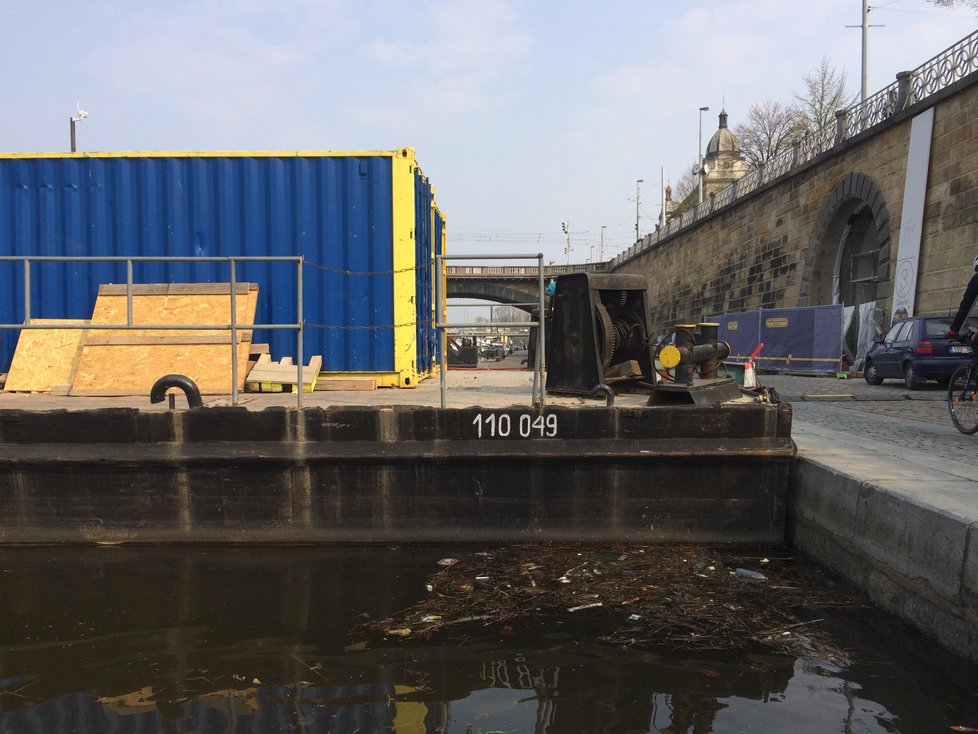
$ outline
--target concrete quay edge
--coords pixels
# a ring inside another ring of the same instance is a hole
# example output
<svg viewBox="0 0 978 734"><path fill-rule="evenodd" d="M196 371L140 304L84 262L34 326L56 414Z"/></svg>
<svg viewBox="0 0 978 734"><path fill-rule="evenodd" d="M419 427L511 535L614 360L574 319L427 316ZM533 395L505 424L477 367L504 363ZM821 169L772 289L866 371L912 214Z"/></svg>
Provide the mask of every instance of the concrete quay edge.
<svg viewBox="0 0 978 734"><path fill-rule="evenodd" d="M973 465L932 457L925 452L850 435L843 436L827 427L795 422L791 435L799 447L789 494L787 539L791 545L862 588L876 605L895 614L971 662L978 661L978 487Z"/></svg>

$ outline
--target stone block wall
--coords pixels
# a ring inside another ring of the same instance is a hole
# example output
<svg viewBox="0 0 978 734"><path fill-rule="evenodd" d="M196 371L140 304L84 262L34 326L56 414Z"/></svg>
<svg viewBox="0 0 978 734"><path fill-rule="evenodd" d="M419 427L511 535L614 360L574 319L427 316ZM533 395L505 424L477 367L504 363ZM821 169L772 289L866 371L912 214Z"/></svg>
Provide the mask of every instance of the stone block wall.
<svg viewBox="0 0 978 734"><path fill-rule="evenodd" d="M978 115L978 87L972 87L936 106L928 190L925 206L917 303L919 313L941 313L956 310L971 273L971 263L978 254L978 125L975 120Z"/></svg>

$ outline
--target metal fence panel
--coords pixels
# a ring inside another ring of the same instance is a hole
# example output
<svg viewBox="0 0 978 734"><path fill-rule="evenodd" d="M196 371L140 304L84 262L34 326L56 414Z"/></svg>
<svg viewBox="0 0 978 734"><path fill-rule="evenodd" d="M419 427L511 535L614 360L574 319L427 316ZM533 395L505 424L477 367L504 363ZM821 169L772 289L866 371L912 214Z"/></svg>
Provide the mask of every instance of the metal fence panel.
<svg viewBox="0 0 978 734"><path fill-rule="evenodd" d="M806 307L758 310L710 317L720 325L717 336L731 345L730 361L743 363L760 343L764 346L755 363L763 368L809 372L838 371L841 367L843 336L842 304Z"/></svg>

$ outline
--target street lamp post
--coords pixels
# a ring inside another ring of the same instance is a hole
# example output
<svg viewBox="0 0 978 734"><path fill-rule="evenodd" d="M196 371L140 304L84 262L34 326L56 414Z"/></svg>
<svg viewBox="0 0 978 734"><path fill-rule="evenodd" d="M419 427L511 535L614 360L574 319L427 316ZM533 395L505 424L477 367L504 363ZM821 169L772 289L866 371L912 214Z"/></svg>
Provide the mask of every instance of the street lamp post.
<svg viewBox="0 0 978 734"><path fill-rule="evenodd" d="M604 262L604 233L607 225L601 225L601 236L599 248L599 254L598 256L600 261Z"/></svg>
<svg viewBox="0 0 978 734"><path fill-rule="evenodd" d="M640 185L644 180L639 178L636 182L636 223L635 227L636 233L636 243L640 237L639 231L640 223L639 225L640 215Z"/></svg>
<svg viewBox="0 0 978 734"><path fill-rule="evenodd" d="M709 110L708 106L699 107L699 123L698 168L697 172L698 182L698 203L702 203L703 199L703 164L702 141L702 121L703 117L702 113Z"/></svg>
<svg viewBox="0 0 978 734"><path fill-rule="evenodd" d="M88 113L76 105L76 116L70 116L69 120L70 132L70 150L72 153L76 152L76 140L75 123L87 117Z"/></svg>

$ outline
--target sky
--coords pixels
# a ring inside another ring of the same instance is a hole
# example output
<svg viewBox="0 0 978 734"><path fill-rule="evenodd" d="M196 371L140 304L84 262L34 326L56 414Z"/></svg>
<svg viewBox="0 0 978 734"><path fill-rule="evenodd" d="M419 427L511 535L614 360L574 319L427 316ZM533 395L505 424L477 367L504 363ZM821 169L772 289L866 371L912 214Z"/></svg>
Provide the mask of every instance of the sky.
<svg viewBox="0 0 978 734"><path fill-rule="evenodd" d="M769 99L788 103L823 57L846 74L852 93L858 93L861 75L861 29L862 0L602 0L79 0L0 0L0 100L0 153L68 151L70 118L79 104L89 115L76 125L78 151L387 150L411 146L447 220L449 254L543 254L547 263L607 260L636 241L636 215L641 235L653 230L660 211L663 174L672 184L697 160L701 106L703 147L717 128L719 111L727 110L730 128L744 121L749 105ZM892 83L897 72L916 68L977 28L976 13L967 7L939 9L925 0L880 0L869 7L868 93Z"/></svg>

